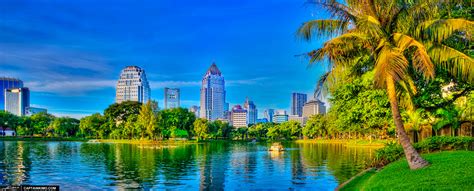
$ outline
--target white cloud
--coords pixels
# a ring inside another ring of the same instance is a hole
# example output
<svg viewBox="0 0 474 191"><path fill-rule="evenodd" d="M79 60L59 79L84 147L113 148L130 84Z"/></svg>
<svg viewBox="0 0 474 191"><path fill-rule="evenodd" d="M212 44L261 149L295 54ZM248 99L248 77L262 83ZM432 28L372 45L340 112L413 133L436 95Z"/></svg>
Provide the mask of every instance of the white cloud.
<svg viewBox="0 0 474 191"><path fill-rule="evenodd" d="M200 81L151 81L149 82L151 89L157 89L167 87L194 87L202 85Z"/></svg>
<svg viewBox="0 0 474 191"><path fill-rule="evenodd" d="M85 93L90 91L103 89L106 88L114 88L116 84L116 80L72 80L70 81L37 81L25 82L25 86L30 88L30 91L50 93L64 95Z"/></svg>

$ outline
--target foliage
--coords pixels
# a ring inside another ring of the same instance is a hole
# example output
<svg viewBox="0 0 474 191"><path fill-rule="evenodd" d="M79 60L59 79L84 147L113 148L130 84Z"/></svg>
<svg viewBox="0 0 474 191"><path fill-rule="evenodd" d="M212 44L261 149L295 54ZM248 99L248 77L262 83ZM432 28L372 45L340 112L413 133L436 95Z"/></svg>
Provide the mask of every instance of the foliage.
<svg viewBox="0 0 474 191"><path fill-rule="evenodd" d="M195 134L198 141L200 140L204 140L209 137L210 130L209 129L209 124L207 120L199 118L200 119L196 119L193 124L194 128L194 134Z"/></svg>
<svg viewBox="0 0 474 191"><path fill-rule="evenodd" d="M326 118L322 115L313 115L315 116L311 116L307 121L305 126L304 126L302 131L303 135L309 138L313 138L326 136L328 133L326 121Z"/></svg>
<svg viewBox="0 0 474 191"><path fill-rule="evenodd" d="M399 108L403 103L403 98L410 100L410 94L416 91L413 80L417 75L423 80L432 80L435 76L436 67L445 71L454 78L473 83L474 79L474 59L466 54L451 47L443 42L457 32L469 33L474 27L474 22L460 18L441 18L439 9L449 9L449 1L349 1L342 3L331 0L310 1L325 8L331 15L329 19L313 20L305 23L299 28L298 33L304 40L310 40L316 36L323 36L332 38L324 43L322 47L307 54L310 58L310 63L329 63L329 72L322 77L319 84L322 85L331 86L340 79L345 80L346 71L358 71L351 74L357 76L372 71L374 72L374 86L385 90L389 99L394 123L398 137L412 169L420 168L429 165L414 149L405 131ZM358 129L367 127L354 126L353 128ZM356 125L360 123L347 123Z"/></svg>
<svg viewBox="0 0 474 191"><path fill-rule="evenodd" d="M152 104L150 101L145 104L141 106L140 113L139 113L137 122L138 128L141 134L141 139L145 138L145 134L149 137L153 139L155 138L156 128L156 119L155 113L153 110Z"/></svg>
<svg viewBox="0 0 474 191"><path fill-rule="evenodd" d="M79 126L80 130L79 135L85 137L93 137L98 138L100 134L104 134L101 131L105 122L105 117L98 113L96 113L89 116L84 117L80 120L80 124Z"/></svg>
<svg viewBox="0 0 474 191"><path fill-rule="evenodd" d="M16 129L16 128L18 124L20 119L15 115L5 111L1 110L0 111L0 126L1 126L3 131L7 128L9 128Z"/></svg>
<svg viewBox="0 0 474 191"><path fill-rule="evenodd" d="M472 146L474 143L474 137L454 137L438 136L434 136L436 137L431 137L424 140L418 143L415 143L414 146L418 151L425 153L430 152L450 150L473 150ZM393 143L389 143L383 148L377 150L375 154L375 160L373 165L378 166L382 166L394 161L398 160L404 157L403 151L402 147L398 144Z"/></svg>
<svg viewBox="0 0 474 191"><path fill-rule="evenodd" d="M40 134L44 136L51 133L52 128L47 128L49 127L51 122L54 120L54 116L53 115L41 112L42 113L35 114L30 117L32 125L32 130L31 135Z"/></svg>
<svg viewBox="0 0 474 191"><path fill-rule="evenodd" d="M389 101L385 91L373 88L373 72L369 72L359 77L353 77L352 80L340 85L333 92L330 99L331 107L328 116L336 116L334 120L327 124L326 131L329 135L333 136L337 133L354 133L371 134L376 131L380 132L389 128L392 128L392 119Z"/></svg>
<svg viewBox="0 0 474 191"><path fill-rule="evenodd" d="M52 121L51 126L53 130L53 135L55 136L64 137L68 137L75 136L78 131L79 131L79 127L80 121L76 119L68 117L58 117L60 118L56 118Z"/></svg>
<svg viewBox="0 0 474 191"><path fill-rule="evenodd" d="M164 130L163 133L163 137L167 138L171 136L171 131L169 131L169 128L174 127L178 129L188 131L186 132L191 133L193 127L193 123L196 119L194 114L183 108L175 108L171 109L168 109L160 111L158 115L160 115L160 119L158 122L158 128Z"/></svg>
<svg viewBox="0 0 474 191"><path fill-rule="evenodd" d="M140 111L141 107L142 104L140 102L132 101L124 101L126 102L119 103L115 103L109 106L104 112L104 116L109 120L110 120L114 121L117 125L123 122L126 122L128 117L131 115L138 115Z"/></svg>

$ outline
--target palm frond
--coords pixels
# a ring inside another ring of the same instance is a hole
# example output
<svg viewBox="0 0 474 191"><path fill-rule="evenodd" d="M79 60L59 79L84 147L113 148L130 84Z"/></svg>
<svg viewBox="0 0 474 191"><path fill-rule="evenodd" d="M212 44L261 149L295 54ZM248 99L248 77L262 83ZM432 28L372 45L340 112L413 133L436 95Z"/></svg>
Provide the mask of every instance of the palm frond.
<svg viewBox="0 0 474 191"><path fill-rule="evenodd" d="M405 78L408 65L408 61L403 54L398 48L391 47L388 45L384 45L376 55L377 59L376 58L375 71L375 76L374 78L376 86L381 87L385 86L385 80L390 76L397 82Z"/></svg>
<svg viewBox="0 0 474 191"><path fill-rule="evenodd" d="M393 35L393 39L396 45L401 51L405 51L409 48L415 48L412 58L412 63L415 70L420 73L426 78L424 79L433 79L435 74L435 69L430 57L427 52L425 47L422 43L407 35L405 35L400 33L396 33Z"/></svg>
<svg viewBox="0 0 474 191"><path fill-rule="evenodd" d="M358 57L367 52L367 49L370 49L371 45L369 40L366 35L361 33L351 32L343 34L324 43L322 47L316 50L309 52L308 55L310 58L310 63L315 63L320 62L326 59L330 62L336 65L347 65L353 62L350 61Z"/></svg>
<svg viewBox="0 0 474 191"><path fill-rule="evenodd" d="M335 0L308 0L307 3L320 5L321 6L331 14L330 16L331 18L335 18L344 22L355 21L356 18L359 13L355 10L350 7L340 3Z"/></svg>
<svg viewBox="0 0 474 191"><path fill-rule="evenodd" d="M343 33L347 31L348 23L343 21L330 19L326 19L322 20L313 20L303 23L301 27L299 28L297 32L297 36L301 37L306 40L310 40L315 36L330 36L337 35Z"/></svg>
<svg viewBox="0 0 474 191"><path fill-rule="evenodd" d="M413 96L416 95L417 91L416 86L414 83L413 79L408 76L406 78L398 83L401 87L401 89L396 89L399 91L397 92L400 102L401 106L406 109L410 111L413 111L415 107L413 101Z"/></svg>
<svg viewBox="0 0 474 191"><path fill-rule="evenodd" d="M377 39L381 38L384 34L381 24L375 17L365 15L365 16L358 18L356 22L357 30L361 31L362 32Z"/></svg>
<svg viewBox="0 0 474 191"><path fill-rule="evenodd" d="M443 45L434 45L427 51L433 60L435 64L451 73L452 76L458 77L469 82L474 82L474 59L459 51L450 47Z"/></svg>
<svg viewBox="0 0 474 191"><path fill-rule="evenodd" d="M439 19L435 20L432 20L421 23L417 28L415 33L417 38L426 39L439 43L451 36L455 31L469 31L471 34L474 29L474 21L471 21L463 19Z"/></svg>

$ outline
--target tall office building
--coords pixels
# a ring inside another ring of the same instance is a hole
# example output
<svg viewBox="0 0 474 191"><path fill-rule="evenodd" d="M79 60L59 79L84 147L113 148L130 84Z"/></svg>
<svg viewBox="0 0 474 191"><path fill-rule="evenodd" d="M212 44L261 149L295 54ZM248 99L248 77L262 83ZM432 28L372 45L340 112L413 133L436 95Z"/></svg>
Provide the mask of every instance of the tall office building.
<svg viewBox="0 0 474 191"><path fill-rule="evenodd" d="M273 122L274 109L268 109L264 111L264 119L265 117L268 121L269 122Z"/></svg>
<svg viewBox="0 0 474 191"><path fill-rule="evenodd" d="M18 116L23 116L26 114L26 110L30 105L30 93L28 88L12 88L14 89L9 89L5 90L5 95L4 102L5 100L5 105L4 107L5 111L9 112Z"/></svg>
<svg viewBox="0 0 474 191"><path fill-rule="evenodd" d="M246 110L239 105L237 105L233 107L231 113L231 119L230 119L232 126L236 128L247 127L248 125L248 114L247 110Z"/></svg>
<svg viewBox="0 0 474 191"><path fill-rule="evenodd" d="M178 88L165 88L164 91L164 107L165 109L178 108L180 107L180 89Z"/></svg>
<svg viewBox="0 0 474 191"><path fill-rule="evenodd" d="M308 102L304 105L303 113L303 117L306 118L308 118L313 115L320 114L325 114L326 112L326 108L324 104L324 103L319 100L312 100Z"/></svg>
<svg viewBox="0 0 474 191"><path fill-rule="evenodd" d="M250 101L247 96L245 103L244 104L244 109L246 109L248 113L248 121L247 119L248 124L256 124L257 116L258 113L257 112L256 105L251 101Z"/></svg>
<svg viewBox="0 0 474 191"><path fill-rule="evenodd" d="M225 114L224 109L226 103L225 98L226 91L225 90L225 83L224 78L214 62L207 71L204 76L202 82L200 97L200 117L213 121L219 119L223 119Z"/></svg>
<svg viewBox="0 0 474 191"><path fill-rule="evenodd" d="M9 89L19 88L23 88L23 83L21 80L13 78L4 77L0 77L0 109L4 109L5 107L5 91Z"/></svg>
<svg viewBox="0 0 474 191"><path fill-rule="evenodd" d="M137 101L143 103L147 103L150 99L150 87L144 70L137 66L126 66L121 72L119 79L117 83L116 92L116 102L119 103L126 101Z"/></svg>
<svg viewBox="0 0 474 191"><path fill-rule="evenodd" d="M300 117L301 117L303 113L303 109L304 105L307 101L307 94L299 93L292 93L291 110L291 115L296 115Z"/></svg>

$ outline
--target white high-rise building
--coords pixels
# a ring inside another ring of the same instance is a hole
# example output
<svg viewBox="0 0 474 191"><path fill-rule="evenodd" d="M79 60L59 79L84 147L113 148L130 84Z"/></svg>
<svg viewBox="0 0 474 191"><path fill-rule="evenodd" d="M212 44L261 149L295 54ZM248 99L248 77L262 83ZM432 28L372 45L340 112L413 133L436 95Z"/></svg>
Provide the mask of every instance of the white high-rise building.
<svg viewBox="0 0 474 191"><path fill-rule="evenodd" d="M225 112L224 108L226 103L225 98L226 91L225 90L225 83L224 78L214 62L207 71L204 76L202 82L201 92L200 99L200 117L213 121L219 119L223 119Z"/></svg>
<svg viewBox="0 0 474 191"><path fill-rule="evenodd" d="M4 102L5 103L4 110L18 116L23 116L26 114L26 110L30 105L30 93L28 88L15 88L13 89L9 89L5 90L4 95L5 95Z"/></svg>
<svg viewBox="0 0 474 191"><path fill-rule="evenodd" d="M126 66L121 72L120 77L117 83L116 92L116 103L120 103L126 101L137 101L143 103L147 103L150 99L150 87L144 70L137 66Z"/></svg>
<svg viewBox="0 0 474 191"><path fill-rule="evenodd" d="M165 88L164 99L164 107L165 109L178 108L180 107L180 89L178 88Z"/></svg>

